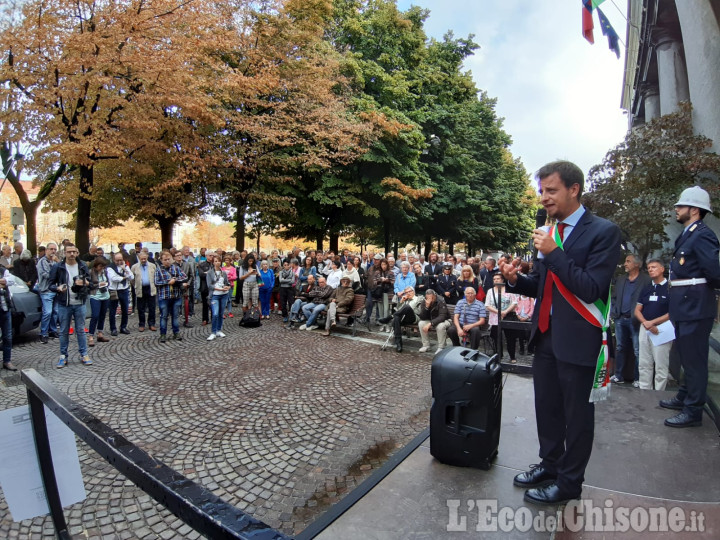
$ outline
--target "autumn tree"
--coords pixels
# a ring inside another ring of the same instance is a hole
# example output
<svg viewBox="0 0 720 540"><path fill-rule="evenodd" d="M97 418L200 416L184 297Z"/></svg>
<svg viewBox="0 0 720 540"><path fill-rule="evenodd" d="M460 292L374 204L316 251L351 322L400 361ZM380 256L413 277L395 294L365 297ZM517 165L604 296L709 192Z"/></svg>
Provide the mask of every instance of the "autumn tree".
<svg viewBox="0 0 720 540"><path fill-rule="evenodd" d="M719 187L716 180L720 175L720 155L707 151L713 142L705 136L694 134L691 119L691 104L682 103L677 112L659 117L645 125L635 128L628 133L625 140L607 153L602 163L590 169L588 181L588 192L582 200L596 213L618 224L623 232L625 243L631 245L644 261L652 253L662 249L668 239L665 229L672 208L682 190L692 185L699 184L709 191L712 197L717 196Z"/></svg>
<svg viewBox="0 0 720 540"><path fill-rule="evenodd" d="M236 223L236 248L243 249L247 216L253 216L253 226L259 230L274 228L276 223L260 219L263 214L271 216L282 210L295 214L290 197L280 186L296 183L301 176L327 170L331 165L347 164L364 151L370 130L360 119L348 113L343 81L339 71L337 56L323 39L323 32L332 8L330 0L288 0L284 2L261 2L252 5L238 18L244 25L239 33L250 37L240 48L222 51L222 57L234 73L241 74L245 83L229 90L224 111L225 122L212 138L215 160L216 187L211 202L216 213Z"/></svg>
<svg viewBox="0 0 720 540"><path fill-rule="evenodd" d="M220 119L213 114L213 106L222 96L223 81L237 82L237 78L225 72L225 65L214 53L218 48L227 49L236 35L226 23L230 14L222 5L208 1L149 0L145 1L31 0L23 3L21 20L0 33L0 64L1 98L18 105L2 111L3 140L13 143L23 141L37 149L32 155L34 167L49 169L75 168L79 187L76 212L76 243L81 251L87 251L96 166L104 161L128 159L142 149L184 142L182 157L187 161L199 149L188 135L201 126L215 123ZM174 184L168 183L165 189L172 190ZM214 94L207 91L211 87L217 89Z"/></svg>

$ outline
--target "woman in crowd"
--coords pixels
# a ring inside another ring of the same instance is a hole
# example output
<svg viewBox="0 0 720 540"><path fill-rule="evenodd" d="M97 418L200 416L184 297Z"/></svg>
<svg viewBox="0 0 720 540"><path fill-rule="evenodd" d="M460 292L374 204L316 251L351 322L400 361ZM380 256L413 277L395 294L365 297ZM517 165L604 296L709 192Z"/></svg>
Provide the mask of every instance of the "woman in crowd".
<svg viewBox="0 0 720 540"><path fill-rule="evenodd" d="M197 264L197 269L199 282L200 296L202 304L202 326L207 325L211 320L210 302L212 293L207 284L207 274L213 269L213 262L216 257L214 251L206 250L205 258Z"/></svg>
<svg viewBox="0 0 720 540"><path fill-rule="evenodd" d="M259 272L256 266L256 257L251 253L246 256L240 269L239 281L238 283L242 282L243 311L246 311L250 308L259 304L259 289L257 279Z"/></svg>
<svg viewBox="0 0 720 540"><path fill-rule="evenodd" d="M314 260L310 256L306 256L303 262L303 266L301 268L299 276L299 281L298 286L306 285L307 281L307 276L312 275L316 278L318 274L314 265Z"/></svg>
<svg viewBox="0 0 720 540"><path fill-rule="evenodd" d="M340 281L343 272L339 260L332 260L330 263L330 267L331 269L327 276L327 284L335 289L340 285Z"/></svg>
<svg viewBox="0 0 720 540"><path fill-rule="evenodd" d="M216 256L213 260L213 268L206 275L206 281L208 289L210 292L210 304L212 315L212 320L211 333L206 340L210 341L218 337L226 337L222 331L225 306L230 299L231 291L232 287L230 282L228 273L221 265L221 258Z"/></svg>
<svg viewBox="0 0 720 540"><path fill-rule="evenodd" d="M472 287L476 292L476 299L483 302L485 301L485 291L480 287L479 282L473 271L472 267L468 265L464 265L461 269L457 282L458 292L458 296L462 299L465 289L468 287Z"/></svg>
<svg viewBox="0 0 720 540"><path fill-rule="evenodd" d="M498 320L517 320L515 309L517 305L516 295L505 292L505 282L502 274L498 273L493 276L493 287L487 292L485 305L486 309L489 313L489 318L488 323L490 327L491 334L496 352L501 352L499 345ZM507 328L503 328L503 333L505 337L508 354L510 358L510 363L516 363L516 356L515 343L518 331Z"/></svg>
<svg viewBox="0 0 720 540"><path fill-rule="evenodd" d="M355 269L354 259L348 258L346 262L345 269L342 273L342 277L349 277L351 281L351 287L354 292L361 292L361 281L360 276L356 268Z"/></svg>
<svg viewBox="0 0 720 540"><path fill-rule="evenodd" d="M276 256L271 259L272 269L274 276L274 282L270 302L270 310L275 312L277 314L281 314L280 284L279 275L281 270L279 257ZM277 249L272 251L276 253Z"/></svg>
<svg viewBox="0 0 720 540"><path fill-rule="evenodd" d="M110 298L108 287L109 280L106 271L107 260L102 257L97 257L92 263L90 274L90 295L91 317L87 341L89 346L95 346L95 334L97 330L97 342L107 342L110 340L103 335L104 325Z"/></svg>
<svg viewBox="0 0 720 540"><path fill-rule="evenodd" d="M379 299L380 311L380 319L390 317L389 298L393 291L395 276L387 260L383 258L379 262L379 268L374 271L375 288L372 297ZM388 327L384 324L380 329L381 332L388 331ZM378 264L377 259L374 264Z"/></svg>
<svg viewBox="0 0 720 540"><path fill-rule="evenodd" d="M415 289L417 296L424 296L426 291L429 289L429 283L430 279L428 275L424 274L422 264L418 262L415 262L412 269L416 279Z"/></svg>
<svg viewBox="0 0 720 540"><path fill-rule="evenodd" d="M360 281L360 291L364 291L366 287L366 273L361 261L361 258L356 256L353 260L355 269L359 275Z"/></svg>
<svg viewBox="0 0 720 540"><path fill-rule="evenodd" d="M263 281L261 285L258 281L259 289L259 296L261 308L261 316L265 319L269 319L269 317L271 306L271 298L275 281L275 275L272 269L269 268L268 260L262 260L259 278Z"/></svg>
<svg viewBox="0 0 720 540"><path fill-rule="evenodd" d="M226 273L231 286L232 290L235 290L236 283L238 283L237 268L234 262L233 257L234 256L229 253L224 256L224 263L221 269ZM231 307L231 302L227 302L224 311L227 311L227 316L234 318ZM232 297L232 291L231 294Z"/></svg>

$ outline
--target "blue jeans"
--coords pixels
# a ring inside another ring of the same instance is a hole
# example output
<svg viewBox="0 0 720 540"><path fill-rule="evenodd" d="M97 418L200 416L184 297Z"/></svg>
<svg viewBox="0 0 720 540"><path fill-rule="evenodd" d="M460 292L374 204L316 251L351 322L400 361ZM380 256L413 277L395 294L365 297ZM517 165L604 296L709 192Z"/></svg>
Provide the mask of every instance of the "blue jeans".
<svg viewBox="0 0 720 540"><path fill-rule="evenodd" d="M3 363L7 363L11 362L12 340L12 311L4 311L0 310L0 328L2 331L2 341Z"/></svg>
<svg viewBox="0 0 720 540"><path fill-rule="evenodd" d="M309 303L302 307L302 310L307 320L306 322L306 326L310 326L314 325L315 321L320 313L326 310L327 306L323 303L317 304L313 303Z"/></svg>
<svg viewBox="0 0 720 540"><path fill-rule="evenodd" d="M42 302L42 309L41 332L41 336L48 336L49 332L57 332L58 320L58 313L56 300L56 293L52 292L44 292L40 294Z"/></svg>
<svg viewBox="0 0 720 540"><path fill-rule="evenodd" d="M110 315L109 314L110 329L112 332L116 331L116 313L118 304L121 306L121 317L120 330L124 330L127 328L128 320L129 294L129 289L117 289L118 299L109 301L109 305Z"/></svg>
<svg viewBox="0 0 720 540"><path fill-rule="evenodd" d="M77 338L80 357L87 355L88 351L86 335L84 329L86 311L84 303L77 305L73 305L65 306L58 303L58 316L60 324L60 349L61 355L68 356L69 330L71 322L74 318L74 323L75 333Z"/></svg>
<svg viewBox="0 0 720 540"><path fill-rule="evenodd" d="M212 321L211 330L213 334L222 330L223 322L223 316L225 308L230 298L230 291L221 295L212 295L211 297L210 304L212 316Z"/></svg>
<svg viewBox="0 0 720 540"><path fill-rule="evenodd" d="M299 315L301 308L308 303L301 299L296 299L293 304L290 311L290 317L293 318L297 318L300 316Z"/></svg>
<svg viewBox="0 0 720 540"><path fill-rule="evenodd" d="M639 329L636 330L631 318L619 318L615 320L616 346L616 368L615 373L616 377L622 380L624 367L628 358L629 351L631 342L634 355L634 380L639 382Z"/></svg>
<svg viewBox="0 0 720 540"><path fill-rule="evenodd" d="M108 299L100 300L94 298L90 298L91 314L91 319L89 327L89 333L91 336L95 334L96 330L100 332L104 331L104 325L109 301Z"/></svg>
<svg viewBox="0 0 720 540"><path fill-rule="evenodd" d="M179 328L178 321L180 308L183 302L183 297L175 298L162 299L158 301L160 310L160 331L161 335L166 335L167 331L167 327L168 317L171 316L172 330L174 334L179 334Z"/></svg>

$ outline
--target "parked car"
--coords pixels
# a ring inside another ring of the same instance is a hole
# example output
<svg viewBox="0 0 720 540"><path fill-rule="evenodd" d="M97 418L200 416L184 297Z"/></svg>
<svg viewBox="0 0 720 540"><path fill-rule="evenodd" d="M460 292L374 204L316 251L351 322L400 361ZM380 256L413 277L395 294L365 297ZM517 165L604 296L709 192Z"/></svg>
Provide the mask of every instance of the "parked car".
<svg viewBox="0 0 720 540"><path fill-rule="evenodd" d="M19 335L30 331L40 326L42 315L42 302L39 295L29 290L26 284L18 279L15 284L9 287L12 296L13 310L13 331L14 335Z"/></svg>

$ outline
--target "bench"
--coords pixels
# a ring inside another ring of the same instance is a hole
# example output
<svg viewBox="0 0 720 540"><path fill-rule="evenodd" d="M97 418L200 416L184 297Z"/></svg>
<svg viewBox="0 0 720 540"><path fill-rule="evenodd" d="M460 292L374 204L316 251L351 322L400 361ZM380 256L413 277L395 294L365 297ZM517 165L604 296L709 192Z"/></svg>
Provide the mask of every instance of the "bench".
<svg viewBox="0 0 720 540"><path fill-rule="evenodd" d="M336 319L345 319L352 318L352 335L356 337L357 331L357 322L358 318L362 317L365 310L366 295L362 294L355 294L352 306L347 313L336 313ZM369 321L366 324L369 332L371 331Z"/></svg>
<svg viewBox="0 0 720 540"><path fill-rule="evenodd" d="M491 337L490 336L490 328L487 324L481 328L481 339L483 343L484 349L487 355L494 353L494 349ZM409 325L403 325L402 329L406 337L410 337L408 331L419 332L419 327L417 323ZM451 304L446 305L449 316L449 320L452 322L454 318L455 310L455 305Z"/></svg>

